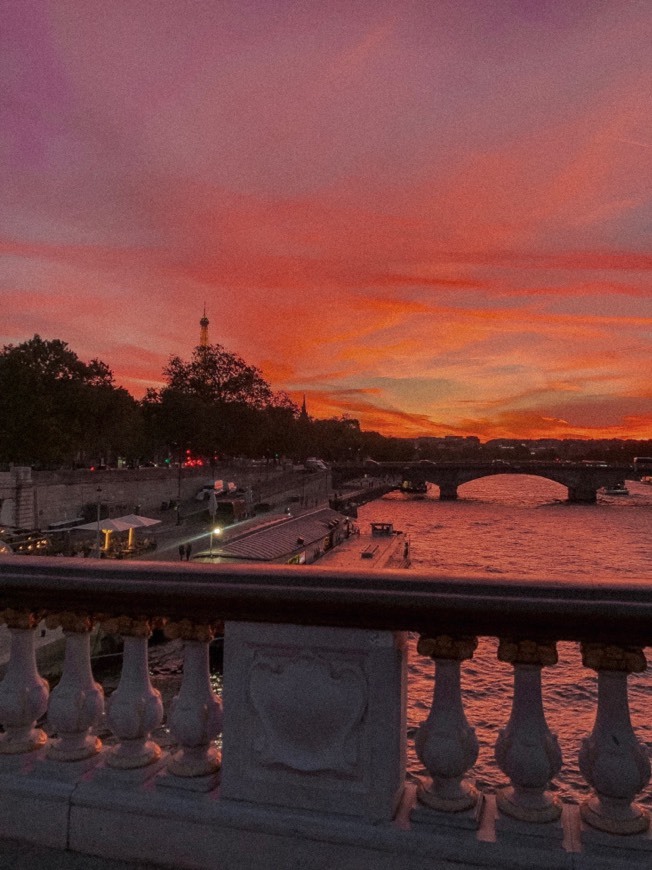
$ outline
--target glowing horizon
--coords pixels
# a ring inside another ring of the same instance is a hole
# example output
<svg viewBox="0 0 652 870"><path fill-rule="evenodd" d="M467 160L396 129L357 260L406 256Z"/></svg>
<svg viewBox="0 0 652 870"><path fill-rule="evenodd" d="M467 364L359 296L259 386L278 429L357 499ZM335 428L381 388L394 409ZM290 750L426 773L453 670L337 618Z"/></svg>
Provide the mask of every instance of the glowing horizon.
<svg viewBox="0 0 652 870"><path fill-rule="evenodd" d="M197 340L205 300L211 338L260 368L273 386L307 402L311 416L350 415L387 435L469 434L481 437L652 438L651 136L652 16L646 2L611 3L445 0L434 3L351 3L335 12L323 4L137 2L126 6L91 0L24 0L8 7L0 40L5 95L0 106L0 247L3 314L0 344L19 343L34 335L65 340L83 359L102 358L135 397L162 383L162 370L170 355L188 358Z"/></svg>

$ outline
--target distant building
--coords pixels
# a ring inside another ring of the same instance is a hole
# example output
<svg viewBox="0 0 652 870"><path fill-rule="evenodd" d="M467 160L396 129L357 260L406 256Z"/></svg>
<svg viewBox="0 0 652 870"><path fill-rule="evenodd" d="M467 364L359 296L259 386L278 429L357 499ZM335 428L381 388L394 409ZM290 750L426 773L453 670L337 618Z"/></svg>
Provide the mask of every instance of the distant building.
<svg viewBox="0 0 652 870"><path fill-rule="evenodd" d="M424 436L417 439L417 448L434 449L441 451L471 451L478 450L480 446L480 439L476 436L447 435L442 437L430 436Z"/></svg>

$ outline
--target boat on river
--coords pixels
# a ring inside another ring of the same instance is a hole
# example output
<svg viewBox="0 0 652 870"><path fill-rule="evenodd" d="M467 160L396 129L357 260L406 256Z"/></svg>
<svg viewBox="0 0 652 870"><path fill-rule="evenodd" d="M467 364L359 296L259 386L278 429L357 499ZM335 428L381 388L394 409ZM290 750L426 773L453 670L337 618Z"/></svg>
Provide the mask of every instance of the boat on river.
<svg viewBox="0 0 652 870"><path fill-rule="evenodd" d="M419 481L404 479L398 487L400 493L413 499L418 499L425 498L428 488L426 481Z"/></svg>
<svg viewBox="0 0 652 870"><path fill-rule="evenodd" d="M248 562L267 562L285 564L310 564L320 558L327 552L338 546L353 533L354 524L350 518L330 508L319 508L294 516L287 514L268 521L240 533L235 525L227 540L214 541L214 546L197 553L192 560L196 562L223 563Z"/></svg>
<svg viewBox="0 0 652 870"><path fill-rule="evenodd" d="M629 491L627 487L623 484L616 484L616 485L609 487L606 486L600 489L601 494L609 496L624 496L629 495Z"/></svg>
<svg viewBox="0 0 652 870"><path fill-rule="evenodd" d="M363 531L359 526L355 527L353 535L323 557L324 563L331 567L343 567L359 569L396 568L406 568L410 566L410 541L405 532L394 529L392 522L370 522L369 531Z"/></svg>

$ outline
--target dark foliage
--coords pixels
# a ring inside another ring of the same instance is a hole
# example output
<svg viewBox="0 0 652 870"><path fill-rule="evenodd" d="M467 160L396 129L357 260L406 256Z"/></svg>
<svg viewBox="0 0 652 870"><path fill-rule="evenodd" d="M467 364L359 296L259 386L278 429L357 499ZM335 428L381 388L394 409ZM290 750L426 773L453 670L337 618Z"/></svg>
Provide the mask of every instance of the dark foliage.
<svg viewBox="0 0 652 870"><path fill-rule="evenodd" d="M300 462L311 455L330 461L360 462L369 456L378 461L407 461L415 459L491 458L508 456L512 458L583 459L629 462L636 455L652 455L652 441L529 441L498 439L481 445L478 438L393 438L362 430L358 421L346 416L322 420L309 418L284 392L275 392L258 369L219 345L196 348L189 362L173 355L163 373L167 384L160 390L149 388L143 400L137 403L124 389L116 386L110 368L97 358L85 364L62 340L44 340L37 335L20 345L6 345L0 353L0 464L25 464L40 467L61 467L100 461L109 464L121 456L134 463L141 459L178 461L190 454L211 459L225 455L275 459L284 456Z"/></svg>
<svg viewBox="0 0 652 870"><path fill-rule="evenodd" d="M109 457L111 453L136 451L141 435L141 416L138 404L124 389L114 385L112 372L106 364L96 359L84 364L62 340L46 341L37 336L19 345L6 345L0 354L0 462L47 466L70 465L87 461L94 457Z"/></svg>

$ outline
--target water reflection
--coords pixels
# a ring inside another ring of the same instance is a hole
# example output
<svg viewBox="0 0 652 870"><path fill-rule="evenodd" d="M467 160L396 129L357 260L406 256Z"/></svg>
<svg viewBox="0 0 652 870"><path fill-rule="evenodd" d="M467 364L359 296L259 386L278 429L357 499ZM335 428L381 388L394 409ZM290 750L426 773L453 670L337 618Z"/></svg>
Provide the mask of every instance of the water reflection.
<svg viewBox="0 0 652 870"><path fill-rule="evenodd" d="M565 487L543 478L505 475L473 481L460 487L458 501L441 503L435 486L424 501L409 501L395 493L360 509L360 523L386 519L410 534L413 565L418 568L462 574L481 572L506 578L510 576L534 579L568 576L591 583L617 582L621 578L652 581L652 547L649 536L652 525L652 487L629 482L630 497L601 497L596 505L567 504ZM549 727L557 732L564 756L564 766L554 786L564 798L576 800L589 792L576 765L580 739L591 731L595 715L597 680L595 673L582 667L577 644L559 643L559 665L543 670L544 700ZM492 789L504 783L504 776L495 764L493 753L498 731L509 719L512 691L512 667L496 660L497 640L482 637L473 660L462 665L462 679L466 713L478 736L481 752L473 773L482 787ZM430 709L434 663L417 655L415 639L410 641L408 734L412 734ZM652 675L649 671L629 677L632 720L638 736L652 750ZM421 771L411 738L408 745L410 775ZM647 788L642 803L652 806L652 787Z"/></svg>

